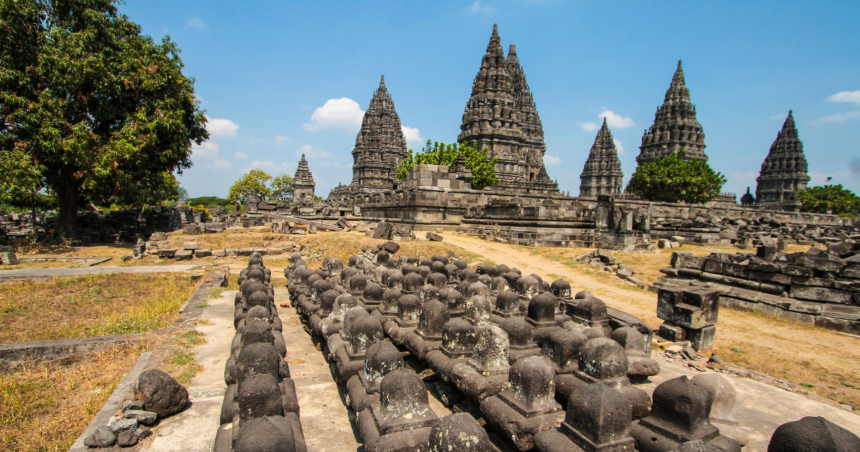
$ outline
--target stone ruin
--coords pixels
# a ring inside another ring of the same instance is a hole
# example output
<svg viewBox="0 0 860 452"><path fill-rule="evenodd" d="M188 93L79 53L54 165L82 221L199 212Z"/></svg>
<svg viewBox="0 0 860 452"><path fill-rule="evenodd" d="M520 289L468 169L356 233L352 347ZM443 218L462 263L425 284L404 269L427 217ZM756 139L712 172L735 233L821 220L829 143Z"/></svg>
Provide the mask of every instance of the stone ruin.
<svg viewBox="0 0 860 452"><path fill-rule="evenodd" d="M668 451L687 450L739 451L748 440L731 414L736 394L726 379L718 374L675 378L659 384L652 398L637 386L660 372L659 363L650 358L653 331L638 318L610 308L586 290L575 294L563 279L550 283L507 266L479 266L475 272L454 255L427 258L398 256L399 246L391 241L351 257L346 265L338 258L325 258L318 270L309 269L299 254L293 254L285 271L291 301L309 333L317 337L344 395L344 403L356 412L359 435L367 451L458 450L496 450L502 443L521 451ZM828 432L820 441L852 446L857 438L827 421L808 418L776 431L771 444L783 444L783 436L820 429ZM441 417L430 407L428 393L459 413ZM710 300L716 292L693 288L697 296ZM327 330L324 324L340 326Z"/></svg>
<svg viewBox="0 0 860 452"><path fill-rule="evenodd" d="M248 266L240 272L238 281L240 286L235 298L234 324L236 331L224 372L226 390L220 416L220 423L213 446L215 452L235 451L240 452L262 451L283 452L307 452L300 419L300 409L293 380L287 362L288 353L282 332L282 326L274 300L274 290L270 284L271 271L264 266L262 256L253 253L248 260Z"/></svg>
<svg viewBox="0 0 860 452"><path fill-rule="evenodd" d="M658 315L675 327L661 328L661 334L668 338L678 338L692 333L683 329L696 327L675 322L678 316L670 314L669 304L680 306L674 302L682 292L701 291L704 285L709 291L718 293L718 303L708 302L700 306L703 310L700 320L705 322L711 310L715 313L719 304L736 309L757 312L776 317L853 334L860 334L860 244L848 241L830 243L825 250L813 247L809 251L786 254L773 245L758 246L755 254L749 253L726 254L718 253L697 257L679 251L672 254L671 267L660 269L664 275L651 288L658 291L662 308L658 307Z"/></svg>

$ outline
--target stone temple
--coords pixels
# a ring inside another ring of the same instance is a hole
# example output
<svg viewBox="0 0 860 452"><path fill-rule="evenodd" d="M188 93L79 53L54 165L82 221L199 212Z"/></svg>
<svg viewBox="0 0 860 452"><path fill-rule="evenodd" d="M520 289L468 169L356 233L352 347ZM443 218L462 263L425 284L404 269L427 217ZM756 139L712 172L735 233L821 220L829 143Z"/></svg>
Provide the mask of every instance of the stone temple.
<svg viewBox="0 0 860 452"><path fill-rule="evenodd" d="M598 133L590 152L581 175L580 197L596 197L600 195L617 195L622 193L623 174L614 141L605 119Z"/></svg>
<svg viewBox="0 0 860 452"><path fill-rule="evenodd" d="M686 151L686 159L707 161L707 157L704 152L705 148L703 128L696 118L696 108L691 102L689 91L686 85L681 61L679 61L669 89L666 93L663 105L657 109L654 124L644 132L637 162L639 164L647 163L680 151L683 147Z"/></svg>
<svg viewBox="0 0 860 452"><path fill-rule="evenodd" d="M461 132L458 137L458 143L477 143L480 149L488 148L490 157L497 159L496 170L499 181L491 190L510 190L532 193L558 193L557 183L551 180L546 171L543 159L546 149L542 125L526 77L517 57L515 45L511 44L507 59L501 45L497 27L495 25L479 71L474 80L471 94L462 117Z"/></svg>
<svg viewBox="0 0 860 452"><path fill-rule="evenodd" d="M407 148L400 121L391 97L385 85L383 74L378 88L375 92L364 115L361 128L357 136L355 146L352 152L354 160L353 169L353 180L348 191L369 193L396 188L398 182L395 176L397 168L407 155ZM339 191L344 191L342 186Z"/></svg>
<svg viewBox="0 0 860 452"><path fill-rule="evenodd" d="M293 179L293 200L297 203L314 203L314 195L315 183L304 154L303 153L300 161L299 161L295 175Z"/></svg>
<svg viewBox="0 0 860 452"><path fill-rule="evenodd" d="M760 174L757 179L756 204L763 206L771 205L778 206L793 196L797 191L805 189L810 180L807 162L803 150L803 144L799 138L792 112L790 111L781 131L771 146L769 153L762 165Z"/></svg>

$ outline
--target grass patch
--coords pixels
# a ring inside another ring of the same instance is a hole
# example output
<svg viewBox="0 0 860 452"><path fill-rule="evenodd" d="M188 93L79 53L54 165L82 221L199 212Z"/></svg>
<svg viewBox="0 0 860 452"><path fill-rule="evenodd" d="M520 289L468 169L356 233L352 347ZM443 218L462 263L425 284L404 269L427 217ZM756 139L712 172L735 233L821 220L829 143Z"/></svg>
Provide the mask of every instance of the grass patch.
<svg viewBox="0 0 860 452"><path fill-rule="evenodd" d="M197 308L206 308L210 306L209 304L199 304L194 306Z"/></svg>
<svg viewBox="0 0 860 452"><path fill-rule="evenodd" d="M186 385L190 384L193 377L203 371L203 367L195 362L195 356L192 349L207 342L204 334L195 330L186 330L171 343L168 356L159 368L170 375L181 384Z"/></svg>
<svg viewBox="0 0 860 452"><path fill-rule="evenodd" d="M65 362L33 361L12 372L0 374L0 449L11 452L66 451L83 431L140 355L151 344L145 340L136 344L113 348L77 357L77 361L72 363Z"/></svg>
<svg viewBox="0 0 860 452"><path fill-rule="evenodd" d="M117 274L59 277L44 281L22 280L0 286L0 319L4 327L0 331L0 342L12 342L85 337L146 332L166 327L179 315L178 310L196 288L198 282L192 282L185 273L167 274Z"/></svg>

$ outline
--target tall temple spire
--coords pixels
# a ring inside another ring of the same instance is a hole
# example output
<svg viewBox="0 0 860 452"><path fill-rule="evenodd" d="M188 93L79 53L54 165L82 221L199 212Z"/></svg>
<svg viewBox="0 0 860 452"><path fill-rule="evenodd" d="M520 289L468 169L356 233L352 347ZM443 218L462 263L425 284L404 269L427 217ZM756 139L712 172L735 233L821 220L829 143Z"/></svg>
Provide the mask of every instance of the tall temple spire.
<svg viewBox="0 0 860 452"><path fill-rule="evenodd" d="M385 85L384 74L380 79L379 87L374 93L369 106L363 117L361 129L358 133L355 146L352 153L354 158L352 183L349 187L351 191L376 191L395 188L397 183L395 179L396 169L407 154L406 142L402 131L401 123L397 114L391 97Z"/></svg>
<svg viewBox="0 0 860 452"><path fill-rule="evenodd" d="M496 188L552 193L558 193L557 185L549 179L543 161L545 149L542 127L532 95L513 44L506 59L495 25L485 54L482 58L480 69L473 82L472 93L464 111L458 143L477 143L479 149L488 148L490 156L497 159L496 170L499 181Z"/></svg>
<svg viewBox="0 0 860 452"><path fill-rule="evenodd" d="M596 197L600 195L614 195L622 193L623 174L615 143L607 124L606 117L597 135L581 175L580 197Z"/></svg>
<svg viewBox="0 0 860 452"><path fill-rule="evenodd" d="M779 208L782 203L793 196L796 192L805 189L810 179L808 172L808 164L803 151L803 144L799 137L792 111L790 111L778 136L771 146L769 153L762 165L760 175L757 179L756 204L772 208Z"/></svg>
<svg viewBox="0 0 860 452"><path fill-rule="evenodd" d="M696 118L696 108L691 102L689 90L686 85L681 59L679 60L669 88L664 97L664 103L657 110L654 123L643 135L637 163L642 164L679 152L682 148L686 151L685 158L689 160L700 160L707 161L707 157L704 152L705 148L703 128Z"/></svg>
<svg viewBox="0 0 860 452"><path fill-rule="evenodd" d="M303 154L298 164L292 185L293 189L293 200L296 202L314 202L314 195L315 183L312 174L309 170L309 165L305 158L305 154Z"/></svg>

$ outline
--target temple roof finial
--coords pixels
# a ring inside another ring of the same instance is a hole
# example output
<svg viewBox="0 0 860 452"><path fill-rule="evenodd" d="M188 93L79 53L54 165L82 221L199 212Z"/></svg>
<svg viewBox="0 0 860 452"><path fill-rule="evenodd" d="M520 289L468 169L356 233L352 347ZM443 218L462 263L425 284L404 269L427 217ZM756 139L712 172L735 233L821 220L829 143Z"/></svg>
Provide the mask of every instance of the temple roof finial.
<svg viewBox="0 0 860 452"><path fill-rule="evenodd" d="M682 65L682 60L679 60L678 62L677 69L678 71L682 71L683 70Z"/></svg>
<svg viewBox="0 0 860 452"><path fill-rule="evenodd" d="M509 55L516 55L516 45L513 43L511 43L509 47Z"/></svg>
<svg viewBox="0 0 860 452"><path fill-rule="evenodd" d="M384 75L383 73L381 76L380 84L380 88L385 88Z"/></svg>
<svg viewBox="0 0 860 452"><path fill-rule="evenodd" d="M497 24L494 24L493 29L492 36L498 36L498 28Z"/></svg>

